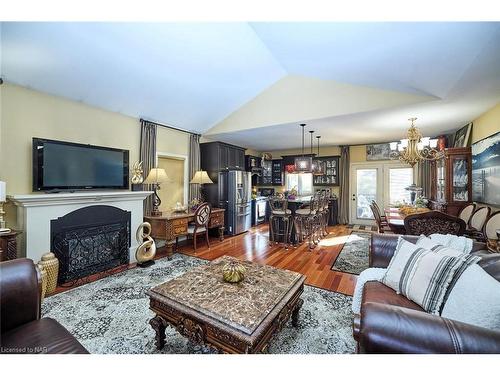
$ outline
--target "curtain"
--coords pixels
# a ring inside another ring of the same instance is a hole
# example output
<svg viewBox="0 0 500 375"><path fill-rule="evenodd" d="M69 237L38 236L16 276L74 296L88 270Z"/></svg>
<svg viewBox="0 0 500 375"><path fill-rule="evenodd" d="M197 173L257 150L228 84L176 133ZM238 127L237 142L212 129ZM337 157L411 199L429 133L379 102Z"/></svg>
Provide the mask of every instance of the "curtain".
<svg viewBox="0 0 500 375"><path fill-rule="evenodd" d="M148 175L150 170L156 167L156 150L157 128L156 124L141 119L140 155L140 159L142 162L144 180ZM150 215L153 205L153 195L149 195L144 201L144 215ZM145 185L144 188L151 191L153 189L152 185Z"/></svg>
<svg viewBox="0 0 500 375"><path fill-rule="evenodd" d="M349 224L349 205L350 201L349 196L349 190L350 168L350 150L349 146L341 146L340 166L339 171L340 174L339 178L340 186L339 207L338 218L339 224Z"/></svg>
<svg viewBox="0 0 500 375"><path fill-rule="evenodd" d="M195 173L201 169L200 152L200 135L196 134L190 134L189 147L189 182L194 177ZM190 202L195 198L200 199L200 184L189 184L189 198L188 202Z"/></svg>
<svg viewBox="0 0 500 375"><path fill-rule="evenodd" d="M417 166L418 170L417 171L417 177L418 181L416 182L417 186L423 187L422 195L430 199L431 191L431 162L426 160L425 160L418 163Z"/></svg>

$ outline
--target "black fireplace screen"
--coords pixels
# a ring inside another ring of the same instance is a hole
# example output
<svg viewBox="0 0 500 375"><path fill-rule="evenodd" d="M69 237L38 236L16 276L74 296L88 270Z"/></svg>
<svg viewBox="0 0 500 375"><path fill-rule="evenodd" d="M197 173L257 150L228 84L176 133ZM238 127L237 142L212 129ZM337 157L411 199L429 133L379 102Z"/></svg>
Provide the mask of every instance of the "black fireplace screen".
<svg viewBox="0 0 500 375"><path fill-rule="evenodd" d="M51 221L51 250L59 260L60 264L59 273L59 283L64 283L107 270L129 263L130 231L130 225L131 215L129 211L125 211L115 207L102 205L95 205L76 210L62 217Z"/></svg>

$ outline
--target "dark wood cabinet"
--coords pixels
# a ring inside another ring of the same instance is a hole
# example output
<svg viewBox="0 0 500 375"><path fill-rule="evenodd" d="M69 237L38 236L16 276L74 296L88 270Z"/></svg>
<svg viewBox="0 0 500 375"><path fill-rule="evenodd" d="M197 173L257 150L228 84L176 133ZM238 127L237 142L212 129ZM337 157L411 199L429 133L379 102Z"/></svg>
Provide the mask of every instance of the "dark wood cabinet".
<svg viewBox="0 0 500 375"><path fill-rule="evenodd" d="M339 168L340 156L326 156L322 157L313 158L313 164L317 164L321 165L322 169L326 174L320 175L313 175L313 186L339 186Z"/></svg>
<svg viewBox="0 0 500 375"><path fill-rule="evenodd" d="M276 160L272 160L271 166L272 184L272 185L277 186L283 186L284 184L284 165L283 160L279 159L274 159Z"/></svg>
<svg viewBox="0 0 500 375"><path fill-rule="evenodd" d="M471 151L471 147L455 148L445 149L445 157L436 161L431 164L431 191L430 204L432 209L443 211L451 215L457 215L461 208L472 201L472 195L471 172L472 168Z"/></svg>
<svg viewBox="0 0 500 375"><path fill-rule="evenodd" d="M245 149L240 147L222 142L209 142L200 144L200 149L201 169L206 171L214 184L205 184L203 188L206 201L207 201L215 205L218 200L218 175L219 171L227 169L245 169Z"/></svg>

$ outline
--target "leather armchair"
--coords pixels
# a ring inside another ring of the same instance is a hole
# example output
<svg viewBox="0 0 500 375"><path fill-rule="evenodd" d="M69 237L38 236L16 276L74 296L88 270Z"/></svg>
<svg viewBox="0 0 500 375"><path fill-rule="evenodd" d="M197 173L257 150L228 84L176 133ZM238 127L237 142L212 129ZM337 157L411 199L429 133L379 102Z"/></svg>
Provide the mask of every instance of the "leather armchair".
<svg viewBox="0 0 500 375"><path fill-rule="evenodd" d="M365 353L500 353L500 331L494 331L430 314L425 312L416 304L379 282L374 281L366 283L364 289L360 316L355 316L353 324L353 336L358 342L358 352ZM373 234L370 253L370 267L387 267L394 253L398 239L398 235L391 235ZM478 264L493 277L500 281L500 254L491 254L486 251L484 243L474 243L473 252L482 258ZM403 236L407 240L416 243L418 236Z"/></svg>
<svg viewBox="0 0 500 375"><path fill-rule="evenodd" d="M41 277L32 260L24 258L0 263L0 317L1 321L0 342L0 353L7 354L24 353L28 354L47 353L89 353L62 325L50 318L41 318Z"/></svg>

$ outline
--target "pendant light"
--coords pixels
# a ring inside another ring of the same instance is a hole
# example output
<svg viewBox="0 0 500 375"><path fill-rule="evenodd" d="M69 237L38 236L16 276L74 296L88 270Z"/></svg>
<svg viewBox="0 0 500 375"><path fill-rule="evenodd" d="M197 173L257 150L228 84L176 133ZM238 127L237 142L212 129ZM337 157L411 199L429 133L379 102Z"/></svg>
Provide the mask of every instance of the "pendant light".
<svg viewBox="0 0 500 375"><path fill-rule="evenodd" d="M319 176L323 175L325 174L324 170L323 166L324 167L323 163L319 160L315 160L317 161L313 162L313 174ZM320 154L320 147L319 145L321 136L317 135L319 136L316 136L317 140L317 151L316 158L319 158Z"/></svg>
<svg viewBox="0 0 500 375"><path fill-rule="evenodd" d="M310 173L312 169L312 157L310 156L305 156L304 152L305 128L306 124L300 124L300 125L302 129L302 156L300 157L296 157L294 161L295 161L295 171L298 172L308 172Z"/></svg>

